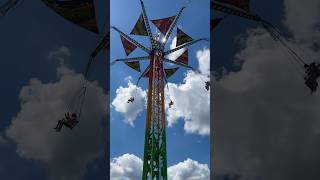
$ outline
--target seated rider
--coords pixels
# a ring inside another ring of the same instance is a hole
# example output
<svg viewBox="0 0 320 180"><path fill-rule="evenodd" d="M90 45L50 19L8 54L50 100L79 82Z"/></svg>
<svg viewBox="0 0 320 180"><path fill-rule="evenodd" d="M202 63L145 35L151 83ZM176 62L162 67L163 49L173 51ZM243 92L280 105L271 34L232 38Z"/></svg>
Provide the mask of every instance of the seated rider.
<svg viewBox="0 0 320 180"><path fill-rule="evenodd" d="M310 88L311 92L312 93L316 91L318 85L317 80L320 75L320 64L315 64L317 63L313 62L310 65L306 64L304 65L306 76L304 79L305 79L305 82L306 86Z"/></svg>
<svg viewBox="0 0 320 180"><path fill-rule="evenodd" d="M310 77L309 78L305 78L305 82L306 86L310 88L312 94L313 93L317 90L318 83L317 80Z"/></svg>
<svg viewBox="0 0 320 180"><path fill-rule="evenodd" d="M309 64L306 64L304 65L305 71L308 76L313 76L311 75L316 76L318 76L316 77L320 76L320 64L315 64L317 63L313 62L312 63L308 65Z"/></svg>
<svg viewBox="0 0 320 180"><path fill-rule="evenodd" d="M131 103L129 102L133 103L134 99L134 97L130 97L127 102L127 103Z"/></svg>
<svg viewBox="0 0 320 180"><path fill-rule="evenodd" d="M210 81L206 81L205 83L205 87L207 91L209 91L210 85Z"/></svg>
<svg viewBox="0 0 320 180"><path fill-rule="evenodd" d="M170 109L173 104L174 104L172 100L170 100L169 107Z"/></svg>
<svg viewBox="0 0 320 180"><path fill-rule="evenodd" d="M72 113L71 118L69 113L68 111L65 115L65 117L61 120L59 120L57 125L54 129L58 132L61 131L61 130L63 126L64 125L72 130L79 121L78 122L76 113Z"/></svg>

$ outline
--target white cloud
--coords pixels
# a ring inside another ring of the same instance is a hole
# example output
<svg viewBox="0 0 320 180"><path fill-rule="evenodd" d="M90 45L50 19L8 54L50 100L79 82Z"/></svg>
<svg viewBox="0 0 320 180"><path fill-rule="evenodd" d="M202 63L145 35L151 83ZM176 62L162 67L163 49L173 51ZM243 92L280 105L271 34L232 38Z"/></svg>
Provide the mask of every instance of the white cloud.
<svg viewBox="0 0 320 180"><path fill-rule="evenodd" d="M169 128L181 118L185 121L184 128L187 133L191 133L203 135L207 135L210 134L210 89L208 92L205 88L205 81L209 80L208 76L210 67L210 49L205 48L197 52L197 59L199 63L199 71L205 74L200 74L192 71L188 71L185 76L182 84L168 83L170 94L170 99L175 103L171 108L167 108L167 119ZM168 97L168 93L166 90L167 95Z"/></svg>
<svg viewBox="0 0 320 180"><path fill-rule="evenodd" d="M142 174L143 162L140 158L134 155L130 154L124 154L124 155L112 159L110 163L110 180L137 180L141 179ZM173 180L210 180L210 171L207 164L200 164L199 162L189 159L188 159L183 162L181 162L175 165L168 167L168 179Z"/></svg>
<svg viewBox="0 0 320 180"><path fill-rule="evenodd" d="M168 83L170 94L170 99L175 103L171 108L167 108L167 116L168 126L171 127L175 123L181 118L185 121L184 130L188 133L193 133L202 135L206 135L210 134L210 89L208 92L205 88L204 80L208 80L207 76L196 73L192 71L188 71L184 80L182 84Z"/></svg>
<svg viewBox="0 0 320 180"><path fill-rule="evenodd" d="M320 5L320 1L316 0L304 0L302 4L300 0L284 0L285 14L285 19L284 23L286 24L297 40L302 40L312 42L318 42L320 38L319 21L320 13L319 9Z"/></svg>
<svg viewBox="0 0 320 180"><path fill-rule="evenodd" d="M131 82L130 78L126 78L128 82L128 86L124 87L120 86L116 91L116 97L113 99L112 104L116 111L122 113L125 117L124 121L132 126L134 126L134 122L139 114L145 109L146 99L146 91L143 90L139 87L138 87ZM134 97L134 101L129 103L127 103L127 102L130 97Z"/></svg>
<svg viewBox="0 0 320 180"><path fill-rule="evenodd" d="M210 49L206 48L203 48L203 50L200 50L196 52L196 56L198 60L199 65L199 69L202 74L204 74L209 75L210 73Z"/></svg>
<svg viewBox="0 0 320 180"><path fill-rule="evenodd" d="M179 50L172 53L168 55L167 54L167 58L171 60L176 60L182 53L183 55L183 53L186 49L187 48L183 48ZM177 37L174 37L171 42L170 46L170 50L176 48L176 45Z"/></svg>
<svg viewBox="0 0 320 180"><path fill-rule="evenodd" d="M82 179L87 169L88 164L92 162L95 158L103 157L104 141L105 133L101 126L101 122L106 116L106 96L97 82L89 82L87 92L80 123L71 131L65 127L62 132L58 133L54 131L57 121L62 118L73 98L78 92L81 86L82 75L75 72L62 64L57 68L57 81L48 83L45 83L38 79L34 78L30 80L29 84L23 87L20 92L19 98L21 102L21 110L12 120L11 124L6 131L6 136L17 144L17 153L23 158L35 160L41 162L48 173L48 180L77 180ZM63 53L63 49L61 56L53 57L58 60L63 56L69 56L69 53Z"/></svg>
<svg viewBox="0 0 320 180"><path fill-rule="evenodd" d="M210 178L210 170L207 164L201 164L198 162L188 158L188 159L175 165L169 167L168 170L168 179L173 180L209 180Z"/></svg>
<svg viewBox="0 0 320 180"><path fill-rule="evenodd" d="M216 173L235 172L241 175L244 180L258 179L265 180L272 179L276 180L289 179L293 180L300 179L319 179L319 172L317 168L320 164L319 157L320 111L319 113L320 100L319 91L312 95L304 84L303 76L293 65L293 59L287 52L283 52L279 44L273 42L272 38L263 30L258 28L249 30L242 49L235 57L236 61L241 60L243 63L240 71L227 74L214 84L214 104L215 154ZM309 0L302 2L298 0L284 0L287 16L286 23L297 40L307 40L308 42L291 43L290 46L295 47L300 46L318 60L320 56L319 51L312 51L309 44L315 41L319 41L320 34L313 24L319 24L319 1ZM312 60L305 57L308 62Z"/></svg>
<svg viewBox="0 0 320 180"><path fill-rule="evenodd" d="M48 58L48 59L56 61L58 61L59 65L63 65L66 59L67 58L71 56L71 52L70 52L69 48L65 47L66 46L61 46L60 48L56 50L49 53Z"/></svg>
<svg viewBox="0 0 320 180"><path fill-rule="evenodd" d="M124 154L124 155L112 159L110 163L110 179L113 180L140 180L142 175L141 176L142 173L143 161L138 157L134 155L130 154Z"/></svg>

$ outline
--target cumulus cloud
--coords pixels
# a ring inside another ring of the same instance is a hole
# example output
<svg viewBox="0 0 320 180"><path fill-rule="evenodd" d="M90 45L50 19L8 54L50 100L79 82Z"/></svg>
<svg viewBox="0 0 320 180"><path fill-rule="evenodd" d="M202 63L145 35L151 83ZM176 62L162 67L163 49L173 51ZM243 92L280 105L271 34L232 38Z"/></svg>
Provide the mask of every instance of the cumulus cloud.
<svg viewBox="0 0 320 180"><path fill-rule="evenodd" d="M203 50L200 50L196 52L196 56L198 60L199 65L199 69L202 74L204 74L208 75L210 72L210 49L206 48L203 48Z"/></svg>
<svg viewBox="0 0 320 180"><path fill-rule="evenodd" d="M183 48L179 50L172 53L168 55L167 56L168 59L172 60L176 60L186 49L187 48ZM174 37L171 42L170 47L170 49L172 49L176 48L177 37Z"/></svg>
<svg viewBox="0 0 320 180"><path fill-rule="evenodd" d="M130 154L124 154L124 155L112 159L110 163L110 179L113 180L136 180L141 179L142 169L143 165L143 161L138 157L134 155Z"/></svg>
<svg viewBox="0 0 320 180"><path fill-rule="evenodd" d="M65 59L70 57L71 56L71 52L70 52L69 48L65 47L66 46L62 46L60 47L59 48L59 49L52 51L48 54L48 59L56 61L58 61L59 65L63 65L65 61Z"/></svg>
<svg viewBox="0 0 320 180"><path fill-rule="evenodd" d="M110 163L110 180L137 180L141 179L142 174L143 162L140 158L134 155L130 154L126 154L112 159ZM210 180L210 172L207 164L201 164L198 162L191 159L188 159L183 162L181 162L175 165L168 167L168 179L173 180Z"/></svg>
<svg viewBox="0 0 320 180"><path fill-rule="evenodd" d="M282 51L281 47L274 43L271 38L264 30L257 28L248 31L244 47L235 57L235 61L242 60L241 71L228 73L214 84L214 117L213 126L215 130L215 135L211 142L215 144L215 169L217 173L235 172L241 175L243 180L267 180L271 179L276 180L288 179L292 180L305 179L319 179L320 175L318 168L320 164L320 158L319 154L320 146L319 140L320 134L320 112L318 108L320 104L319 92L311 96L309 90L304 85L303 77L292 63L292 58ZM303 23L312 24L319 24L320 19L318 1L308 0L303 2L295 0L285 0L286 22L295 37L306 40L311 36L316 37L320 35L313 26L303 26ZM308 43L300 42L299 44L291 43L294 48L298 45L304 49L308 49L312 56L319 58L319 51L312 51Z"/></svg>
<svg viewBox="0 0 320 180"><path fill-rule="evenodd" d="M210 50L206 48L202 50L198 50L196 54L199 65L199 70L204 74L197 73L192 71L188 71L185 76L182 84L168 83L170 94L170 98L174 103L171 109L167 107L167 113L168 111L167 119L169 127L171 127L180 119L184 119L184 129L187 133L191 133L203 135L210 135L210 89L208 92L205 88L205 81L209 80L208 76L210 67ZM166 92L168 97L168 92Z"/></svg>
<svg viewBox="0 0 320 180"><path fill-rule="evenodd" d="M48 173L48 180L77 180L82 179L86 171L88 165L95 159L103 156L104 142L104 131L101 125L102 120L106 117L106 95L97 82L88 82L88 88L80 123L71 131L65 127L60 133L54 132L54 128L58 120L62 118L68 106L74 103L74 97L78 94L79 90L82 86L81 82L83 77L62 64L57 69L57 81L46 83L36 78L32 78L29 83L21 89L19 96L21 103L20 110L14 118L12 118L11 124L6 131L6 136L16 143L17 149L17 153L23 158L35 160L43 164ZM61 57L67 57L71 55L69 50L61 47L59 50L52 53L51 57L62 62Z"/></svg>
<svg viewBox="0 0 320 180"><path fill-rule="evenodd" d="M188 159L183 162L181 162L168 168L168 179L177 180L209 180L210 178L210 172L209 168L207 164L201 164L198 162L188 158Z"/></svg>
<svg viewBox="0 0 320 180"><path fill-rule="evenodd" d="M204 80L208 80L208 77L204 75L196 73L192 71L188 71L184 80L182 84L168 83L170 91L170 99L175 103L171 108L167 108L168 115L167 116L168 126L171 127L180 119L184 119L184 129L187 133L191 133L203 135L207 135L210 134L210 91L207 91L204 87Z"/></svg>
<svg viewBox="0 0 320 180"><path fill-rule="evenodd" d="M134 126L134 122L139 114L145 109L146 99L147 92L138 87L131 82L131 78L130 77L126 79L128 82L127 87L124 87L120 86L116 91L116 97L113 99L112 104L116 111L122 113L125 117L124 121L132 126ZM129 103L127 103L127 102L130 97L134 97L134 101Z"/></svg>
<svg viewBox="0 0 320 180"><path fill-rule="evenodd" d="M319 9L320 5L320 1L314 0L306 0L302 3L298 0L284 0L285 14L285 20L284 22L290 30L296 39L299 40L305 41L305 43L309 43L318 42L320 37L319 26L319 21L320 13Z"/></svg>

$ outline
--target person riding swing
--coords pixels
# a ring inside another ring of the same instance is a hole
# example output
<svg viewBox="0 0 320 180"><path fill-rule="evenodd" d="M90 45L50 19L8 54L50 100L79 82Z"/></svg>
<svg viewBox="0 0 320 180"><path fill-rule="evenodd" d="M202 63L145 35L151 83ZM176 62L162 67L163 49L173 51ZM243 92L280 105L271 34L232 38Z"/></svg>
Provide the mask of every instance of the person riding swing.
<svg viewBox="0 0 320 180"><path fill-rule="evenodd" d="M173 107L171 106L174 105L173 101L171 99L169 103L169 108Z"/></svg>
<svg viewBox="0 0 320 180"><path fill-rule="evenodd" d="M129 102L133 103L134 101L134 97L130 97L127 102L127 103L131 103Z"/></svg>
<svg viewBox="0 0 320 180"><path fill-rule="evenodd" d="M205 88L208 92L210 88L210 81L206 81L205 84Z"/></svg>
<svg viewBox="0 0 320 180"><path fill-rule="evenodd" d="M54 129L58 132L62 130L63 125L67 127L72 130L77 124L79 121L78 122L76 113L72 113L71 118L69 112L67 112L66 114L65 112L65 117L62 119L58 121L57 125Z"/></svg>
<svg viewBox="0 0 320 180"><path fill-rule="evenodd" d="M305 79L305 84L311 91L311 93L313 93L317 90L318 84L317 80L320 75L320 64L315 64L317 63L313 62L310 64L305 64L304 66L306 75L304 79Z"/></svg>

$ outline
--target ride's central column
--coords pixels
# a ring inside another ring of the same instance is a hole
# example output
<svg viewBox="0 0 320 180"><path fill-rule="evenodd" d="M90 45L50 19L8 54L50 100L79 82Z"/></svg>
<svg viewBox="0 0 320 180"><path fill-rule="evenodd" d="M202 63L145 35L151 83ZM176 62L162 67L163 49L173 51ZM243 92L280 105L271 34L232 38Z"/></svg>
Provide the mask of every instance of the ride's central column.
<svg viewBox="0 0 320 180"><path fill-rule="evenodd" d="M164 80L163 57L163 52L160 50L155 50L151 56L150 63L150 67L148 75L149 79L147 112L146 121L146 127L144 157L143 173L142 180L154 179L167 180L167 168L166 145L166 130L165 132L166 125L165 121L164 92Z"/></svg>

